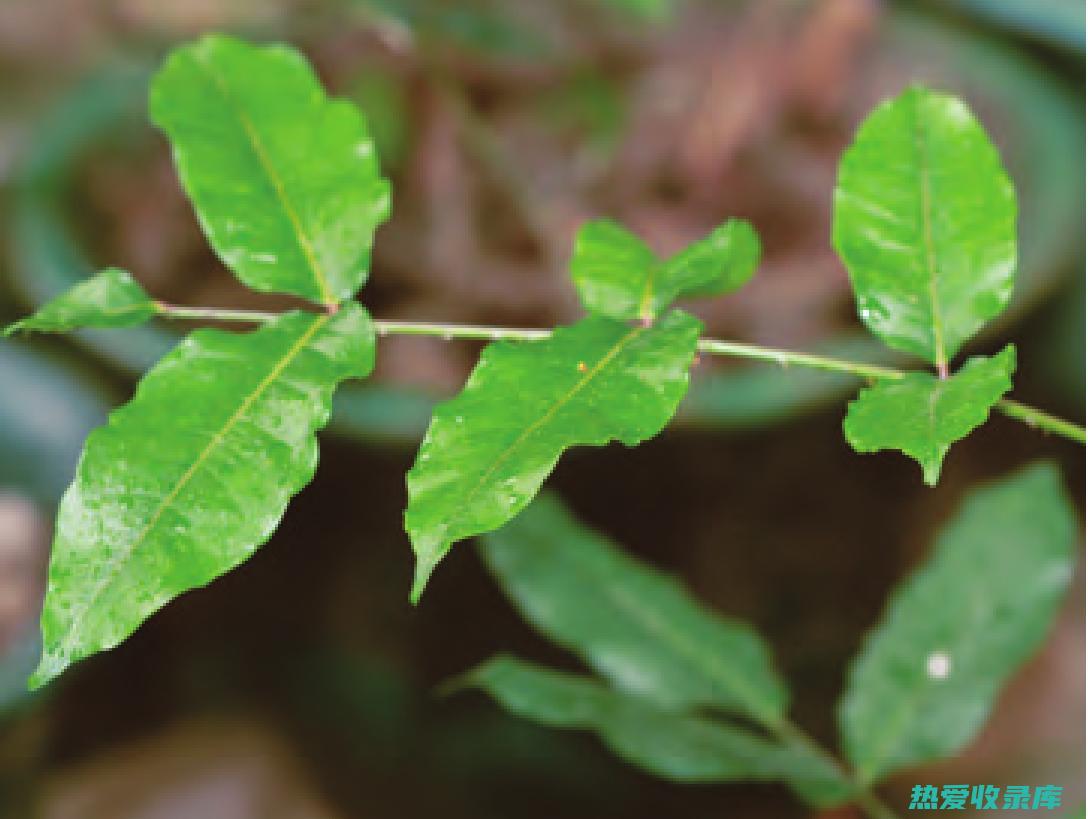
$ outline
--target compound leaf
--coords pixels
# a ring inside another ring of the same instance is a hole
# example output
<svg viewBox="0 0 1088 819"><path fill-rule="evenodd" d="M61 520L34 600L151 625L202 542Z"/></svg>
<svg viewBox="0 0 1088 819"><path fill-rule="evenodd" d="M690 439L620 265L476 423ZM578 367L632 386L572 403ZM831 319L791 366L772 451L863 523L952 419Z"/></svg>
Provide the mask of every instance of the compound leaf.
<svg viewBox="0 0 1088 819"><path fill-rule="evenodd" d="M965 104L956 98L913 85L895 99L879 105L860 127L854 142L842 157L834 198L833 243L850 274L861 320L889 346L924 358L942 370L965 342L987 321L1001 312L1011 296L1016 258L1016 208L1014 191L993 144Z"/></svg>
<svg viewBox="0 0 1088 819"><path fill-rule="evenodd" d="M407 481L409 500L404 520L418 561L412 596L417 601L433 568L456 541L497 528L517 514L531 500L566 448L577 445L602 445L617 439L631 447L658 433L672 417L688 385L688 372L702 323L681 311L674 311L654 325L633 327L610 319L592 316L538 341L495 342L485 348L462 393L437 407Z"/></svg>
<svg viewBox="0 0 1088 819"><path fill-rule="evenodd" d="M671 709L711 706L733 710L767 724L783 717L788 699L786 687L774 671L768 649L750 625L722 616L700 604L677 581L635 560L600 535L578 523L555 497L543 494L517 518L479 541L485 562L515 606L536 629L575 653L617 687Z"/></svg>
<svg viewBox="0 0 1088 819"><path fill-rule="evenodd" d="M30 316L14 323L4 330L4 336L19 331L63 332L83 327L117 328L134 326L143 323L158 312L155 303L129 273L117 268L107 268L51 300Z"/></svg>
<svg viewBox="0 0 1088 819"><path fill-rule="evenodd" d="M894 592L879 623L867 638L849 672L847 689L838 713L846 753L864 782L871 782L896 769L952 755L970 741L984 722L1003 682L1043 641L1068 586L1074 566L1075 519L1056 467L1046 463L1033 465L993 485L973 491L939 537L932 557Z"/></svg>
<svg viewBox="0 0 1088 819"><path fill-rule="evenodd" d="M33 688L48 682L75 661L120 643L146 618L178 594L203 585L245 560L272 534L290 498L311 480L318 459L315 432L328 420L332 393L339 380L367 375L373 365L374 339L371 321L359 305L350 302L336 314L289 313L251 333L239 334L207 329L192 333L145 375L132 400L88 437L74 481L60 502L42 622L44 649L40 665L29 682Z"/></svg>
<svg viewBox="0 0 1088 819"><path fill-rule="evenodd" d="M378 159L361 113L347 101L329 99L312 69L298 51L279 45L257 47L223 35L210 35L174 51L151 84L150 116L170 139L179 176L211 246L243 282L257 290L287 293L330 305L353 295L366 280L374 231L387 217L390 204L389 183L381 176Z"/></svg>
<svg viewBox="0 0 1088 819"><path fill-rule="evenodd" d="M862 390L857 398L850 403L843 427L847 441L858 452L869 453L887 449L899 449L922 465L924 481L931 486L937 484L943 459L951 445L985 422L993 405L1011 388L1011 376L1015 368L1015 349L1011 344L994 357L973 357L954 375L942 380L927 373L909 373L903 379L883 381Z"/></svg>
<svg viewBox="0 0 1088 819"><path fill-rule="evenodd" d="M751 225L744 221L731 219L664 262L660 261L643 241L612 220L596 220L584 224L578 233L571 262L571 273L583 304L589 312L622 320L653 320L678 297L719 295L739 288L752 276L758 263L761 251L759 239Z"/></svg>
<svg viewBox="0 0 1088 819"><path fill-rule="evenodd" d="M510 657L498 656L460 678L459 683L484 690L512 714L555 728L591 730L619 757L659 777L682 783L716 783L742 780L785 781L805 799L819 806L847 800L853 788L830 762L801 745L782 743L737 726L661 709L653 703L611 689L587 677L547 669Z"/></svg>

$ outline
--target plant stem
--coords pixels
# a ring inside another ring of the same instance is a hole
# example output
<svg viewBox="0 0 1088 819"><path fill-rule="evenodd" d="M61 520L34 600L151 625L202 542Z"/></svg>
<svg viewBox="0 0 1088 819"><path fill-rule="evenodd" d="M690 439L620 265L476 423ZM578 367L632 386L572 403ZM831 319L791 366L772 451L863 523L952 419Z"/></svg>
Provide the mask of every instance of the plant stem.
<svg viewBox="0 0 1088 819"><path fill-rule="evenodd" d="M178 306L156 301L155 305L158 315L171 318L180 319L224 321L249 322L265 323L276 319L279 314L244 310Z"/></svg>
<svg viewBox="0 0 1088 819"><path fill-rule="evenodd" d="M864 790L858 793L857 803L871 819L898 819L898 815L878 797L872 791Z"/></svg>
<svg viewBox="0 0 1088 819"><path fill-rule="evenodd" d="M998 409L1007 416L1021 421L1032 427L1037 428L1060 435L1083 444L1086 442L1085 428L1040 410L1011 399L1003 399L996 404Z"/></svg>
<svg viewBox="0 0 1088 819"><path fill-rule="evenodd" d="M705 338L701 338L698 343L698 349L709 354L745 358L779 364L783 366L795 365L824 371L850 374L863 379L884 380L902 379L906 374L902 371L875 365L847 361L824 356L764 347L744 343Z"/></svg>
<svg viewBox="0 0 1088 819"><path fill-rule="evenodd" d="M822 356L717 339L700 338L697 347L699 351L707 354L734 357L852 375L864 380L894 380L906 377L908 373L898 369ZM447 339L532 341L550 337L551 330L388 320L374 320L374 327L379 336L392 335L432 336ZM1084 444L1087 436L1083 427L1012 399L1001 399L995 407L1008 417L1021 421L1032 427ZM159 315L172 318L252 322L266 322L276 318L277 314L252 311L177 306L156 302Z"/></svg>
<svg viewBox="0 0 1088 819"><path fill-rule="evenodd" d="M796 724L787 719L763 724L782 743L799 745L825 761L834 768L849 782L857 788L852 797L854 801L870 819L898 819L897 814L874 792L870 786L860 781L857 776L833 755L814 740Z"/></svg>
<svg viewBox="0 0 1088 819"><path fill-rule="evenodd" d="M552 331L544 329L505 328L481 325L466 325L438 324L382 320L374 320L375 329L379 336L393 335L436 336L447 340L456 339L485 340L512 340L521 341L540 340L550 336Z"/></svg>

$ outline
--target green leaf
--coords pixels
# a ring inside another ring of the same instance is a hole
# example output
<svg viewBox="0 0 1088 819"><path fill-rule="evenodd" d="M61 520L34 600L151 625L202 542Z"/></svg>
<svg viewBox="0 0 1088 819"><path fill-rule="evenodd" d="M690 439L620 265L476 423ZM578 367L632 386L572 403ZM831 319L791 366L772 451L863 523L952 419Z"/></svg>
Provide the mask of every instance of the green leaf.
<svg viewBox="0 0 1088 819"><path fill-rule="evenodd" d="M956 98L913 85L897 98L880 105L861 126L853 144L842 157L834 198L833 243L848 270L862 321L890 347L918 355L943 370L965 342L988 320L999 314L1011 298L1016 257L1016 208L1014 190L993 145L966 105Z"/></svg>
<svg viewBox="0 0 1088 819"><path fill-rule="evenodd" d="M144 377L133 399L88 437L76 474L59 507L42 624L45 652L30 684L33 688L48 682L74 661L118 644L151 614L180 593L204 585L249 557L274 531L290 498L311 480L318 459L315 432L327 422L333 389L342 379L368 375L373 363L374 339L371 321L359 305L350 302L334 315L295 312L283 316L251 333L238 334L206 329L193 332Z"/></svg>
<svg viewBox="0 0 1088 819"><path fill-rule="evenodd" d="M788 698L787 688L774 671L768 649L749 625L720 615L699 603L675 580L635 560L600 535L579 524L555 497L543 494L515 520L479 541L485 562L521 614L540 632L579 655L586 663L618 687L670 709L716 707L736 711L765 723L777 721L785 714Z"/></svg>
<svg viewBox="0 0 1088 819"><path fill-rule="evenodd" d="M751 225L741 220L729 220L711 232L708 236L663 262L637 237L618 224L609 220L594 220L583 225L576 238L571 265L571 274L586 309L597 314L623 320L636 319L649 320L657 316L676 299L683 296L714 296L735 290L748 281L758 264L761 250L758 237Z"/></svg>
<svg viewBox="0 0 1088 819"><path fill-rule="evenodd" d="M1015 349L1011 344L994 357L973 357L954 375L943 380L926 373L908 373L903 379L883 381L861 390L857 399L850 403L843 427L847 442L858 452L869 453L887 449L897 449L912 457L922 466L924 481L932 487L937 484L944 456L951 445L985 422L991 409L1011 387L1011 376L1016 366Z"/></svg>
<svg viewBox="0 0 1088 819"><path fill-rule="evenodd" d="M517 514L531 500L566 448L577 445L603 445L616 439L631 447L657 434L671 418L688 385L688 373L702 323L681 311L674 311L653 326L636 326L592 316L538 341L495 342L485 348L462 393L437 407L415 463L407 476L409 500L404 519L417 559L412 598L417 601L435 565L456 541L497 528Z"/></svg>
<svg viewBox="0 0 1088 819"><path fill-rule="evenodd" d="M547 669L510 657L498 656L460 678L459 683L482 689L513 714L555 728L592 730L597 733L605 745L624 760L662 778L684 783L732 782L740 780L785 781L808 800L821 805L845 800L852 788L829 761L801 745L776 741L737 726L664 710L647 701L612 690L590 678Z"/></svg>
<svg viewBox="0 0 1088 819"><path fill-rule="evenodd" d="M603 219L586 222L581 226L576 237L570 266L571 275L583 304L588 311L617 319L632 319L640 317L640 302L646 282L651 272L659 263L653 251L639 238L614 221Z"/></svg>
<svg viewBox="0 0 1088 819"><path fill-rule="evenodd" d="M107 268L48 302L32 315L14 323L4 330L3 335L10 335L18 331L63 332L84 327L129 327L143 323L157 312L155 304L128 272L117 268Z"/></svg>
<svg viewBox="0 0 1088 819"><path fill-rule="evenodd" d="M170 138L179 175L211 246L244 283L258 290L288 293L330 305L353 295L366 280L374 231L387 217L390 204L389 185L381 176L378 159L361 113L348 102L328 98L309 64L296 50L283 46L256 47L222 35L211 35L174 51L152 82L150 104L151 118Z"/></svg>
<svg viewBox="0 0 1088 819"><path fill-rule="evenodd" d="M747 221L732 219L716 228L704 238L693 243L663 263L650 285L653 289L652 303L655 313L676 298L696 296L705 297L721 295L739 289L752 277L760 260L761 244L758 235Z"/></svg>
<svg viewBox="0 0 1088 819"><path fill-rule="evenodd" d="M993 485L973 491L939 538L933 556L894 592L881 619L850 669L847 690L838 710L846 754L865 782L873 782L893 770L955 754L974 737L984 722L1003 683L1044 639L1069 584L1074 566L1075 519L1055 466L1035 464Z"/></svg>

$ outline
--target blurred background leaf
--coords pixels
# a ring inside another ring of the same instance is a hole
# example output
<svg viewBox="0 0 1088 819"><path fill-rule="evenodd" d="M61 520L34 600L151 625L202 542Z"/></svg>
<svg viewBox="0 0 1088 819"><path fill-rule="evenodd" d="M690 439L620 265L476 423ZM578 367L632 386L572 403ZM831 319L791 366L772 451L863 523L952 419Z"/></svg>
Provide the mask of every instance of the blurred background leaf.
<svg viewBox="0 0 1088 819"><path fill-rule="evenodd" d="M594 730L611 750L627 762L660 777L682 783L750 781L784 781L817 806L843 801L852 789L835 767L803 746L768 739L741 727L662 709L653 702L613 690L589 678L548 669L510 657L497 656L459 678L456 684L481 688L512 714L555 728Z"/></svg>
<svg viewBox="0 0 1088 819"><path fill-rule="evenodd" d="M713 612L692 599L678 582L628 557L619 547L577 522L557 499L545 493L507 526L480 539L480 552L493 575L516 607L537 630L573 652L617 687L671 709L717 708L735 712L766 724L783 716L788 702L788 688L773 669L769 649L748 625Z"/></svg>
<svg viewBox="0 0 1088 819"><path fill-rule="evenodd" d="M881 621L868 636L851 670L839 713L845 751L865 782L877 781L891 770L954 754L980 730L1005 679L1036 649L1047 634L1072 577L1076 523L1057 469L1042 462L970 494L938 539L933 556L894 591Z"/></svg>

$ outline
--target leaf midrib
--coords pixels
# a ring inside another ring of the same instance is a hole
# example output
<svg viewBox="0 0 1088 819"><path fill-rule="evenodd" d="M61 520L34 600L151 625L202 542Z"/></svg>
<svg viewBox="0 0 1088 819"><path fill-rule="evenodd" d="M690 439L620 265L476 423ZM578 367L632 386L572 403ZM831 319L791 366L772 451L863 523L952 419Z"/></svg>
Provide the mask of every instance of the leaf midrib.
<svg viewBox="0 0 1088 819"><path fill-rule="evenodd" d="M943 378L947 367L947 358L944 339L937 279L938 273L932 223L932 199L930 173L930 164L927 135L919 110L921 103L916 101L912 109L915 147L918 159L920 191L919 204L921 212L923 243L927 276L927 287L930 303L935 363Z"/></svg>
<svg viewBox="0 0 1088 819"><path fill-rule="evenodd" d="M467 495L461 507L463 511L446 524L443 535L443 546L447 541L444 534L464 521L466 512L470 508L471 503L502 464L509 460L516 450L528 440L530 436L546 424L613 360L623 349L637 337L648 330L648 327L637 327L631 329L612 346L601 359L578 380L575 385L534 422L528 425L514 441L508 445L483 473Z"/></svg>
<svg viewBox="0 0 1088 819"><path fill-rule="evenodd" d="M127 313L140 311L149 309L154 310L154 304L150 302L141 303L115 307L107 307L99 309L100 314L111 317L115 317L123 315Z"/></svg>
<svg viewBox="0 0 1088 819"><path fill-rule="evenodd" d="M730 673L726 665L718 661L718 656L708 654L693 640L688 639L682 630L671 628L666 620L651 615L650 610L629 594L624 586L610 582L611 578L595 564L579 549L568 550L574 561L582 566L591 577L603 578L606 582L597 584L622 613L645 628L648 633L658 636L678 654L693 662L694 667L703 669L709 676L735 695L737 702L747 708L750 715L767 727L778 724L779 714L765 709L756 693L757 688L749 685Z"/></svg>
<svg viewBox="0 0 1088 819"><path fill-rule="evenodd" d="M110 318L117 318L130 313L134 313L150 309L154 312L154 306L151 302L143 304L134 304L116 307L104 307L98 309L98 315ZM14 323L0 332L1 336L9 336L18 331L35 331L34 320L37 316L33 315ZM65 329L69 326L64 324ZM58 325L62 322L58 321Z"/></svg>
<svg viewBox="0 0 1088 819"><path fill-rule="evenodd" d="M257 130L244 108L238 103L228 83L215 69L214 65L198 57L194 57L194 62L210 77L229 108L234 112L248 139L250 145L289 221L296 241L318 286L322 302L331 305L337 303L337 297L333 294L326 275L316 257L311 240L307 234L299 216L288 196L285 185L274 167Z"/></svg>
<svg viewBox="0 0 1088 819"><path fill-rule="evenodd" d="M100 578L83 604L72 617L72 624L59 648L62 656L69 651L76 635L76 625L97 602L106 587L114 578L121 565L129 559L146 539L168 509L234 427L241 421L255 402L282 374L322 326L332 317L326 314L317 316L311 325L276 363L269 372L243 400L227 420L215 433L155 509L145 525L128 546L118 550L108 562Z"/></svg>
<svg viewBox="0 0 1088 819"><path fill-rule="evenodd" d="M901 737L911 714L917 711L924 697L930 690L931 681L927 674L914 677L915 684L906 696L900 697L892 717L884 721L885 730L878 735L882 738L872 746L878 750L872 756L868 765L858 764L858 774L866 784L872 782L881 771L881 766L890 760L894 742ZM982 615L995 611L995 605L984 595L985 587L977 582L967 585L967 594L970 604L964 606L963 611L969 611L971 616L957 616L954 620L955 624L964 628L955 630L953 638L940 646L953 657L961 656L959 647L970 640L970 636L984 619ZM924 571L926 576L917 576L912 582L921 585L931 577L947 573L952 563L948 554L939 551L939 546ZM887 622L883 618L878 628ZM956 586L962 592L962 583Z"/></svg>

